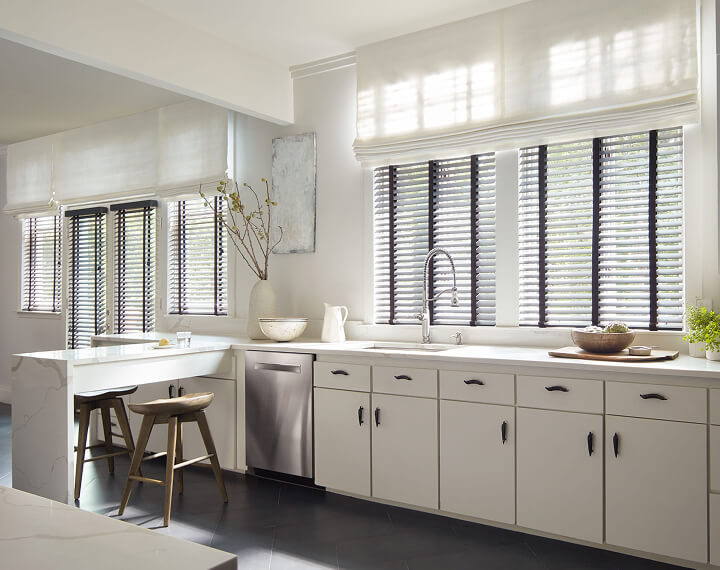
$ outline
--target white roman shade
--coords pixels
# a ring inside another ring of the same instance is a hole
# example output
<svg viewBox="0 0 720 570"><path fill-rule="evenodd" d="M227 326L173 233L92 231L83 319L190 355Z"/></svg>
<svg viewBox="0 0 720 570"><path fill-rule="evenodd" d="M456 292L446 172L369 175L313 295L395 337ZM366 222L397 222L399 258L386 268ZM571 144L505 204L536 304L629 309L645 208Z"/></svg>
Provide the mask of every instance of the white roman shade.
<svg viewBox="0 0 720 570"><path fill-rule="evenodd" d="M421 159L591 137L692 123L697 120L697 75L696 0L607 0L601 3L591 0L536 0L484 15L363 47L357 51L357 138L354 145L357 158L366 165L390 164L409 158Z"/></svg>
<svg viewBox="0 0 720 570"><path fill-rule="evenodd" d="M232 135L228 110L191 99L186 102L8 146L7 184L8 200L3 212L18 215L35 214L48 211L51 199L62 205L135 198L184 187L197 189L199 183L209 183L213 187L227 175L229 141Z"/></svg>

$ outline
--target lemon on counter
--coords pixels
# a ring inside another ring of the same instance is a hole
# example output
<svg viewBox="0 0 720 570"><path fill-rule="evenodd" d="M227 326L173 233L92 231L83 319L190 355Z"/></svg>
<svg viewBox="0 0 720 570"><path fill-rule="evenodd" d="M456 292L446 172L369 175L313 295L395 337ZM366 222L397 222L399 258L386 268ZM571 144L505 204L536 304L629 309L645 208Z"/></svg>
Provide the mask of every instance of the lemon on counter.
<svg viewBox="0 0 720 570"><path fill-rule="evenodd" d="M165 338L161 338L158 343L158 346L169 346L170 344L169 340Z"/></svg>

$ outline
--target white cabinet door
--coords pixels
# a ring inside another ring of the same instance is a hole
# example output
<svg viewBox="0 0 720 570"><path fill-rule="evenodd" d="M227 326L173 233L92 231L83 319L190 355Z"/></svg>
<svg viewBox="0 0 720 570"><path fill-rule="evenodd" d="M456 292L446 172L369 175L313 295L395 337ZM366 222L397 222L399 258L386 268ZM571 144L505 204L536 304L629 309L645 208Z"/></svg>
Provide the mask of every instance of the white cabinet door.
<svg viewBox="0 0 720 570"><path fill-rule="evenodd" d="M372 394L372 493L374 497L430 508L438 509L438 400L405 396Z"/></svg>
<svg viewBox="0 0 720 570"><path fill-rule="evenodd" d="M610 544L700 562L707 562L707 425L657 420L606 416L606 542Z"/></svg>
<svg viewBox="0 0 720 570"><path fill-rule="evenodd" d="M333 489L366 496L370 496L370 397L367 393L323 388L314 388L314 399L315 483Z"/></svg>
<svg viewBox="0 0 720 570"><path fill-rule="evenodd" d="M440 510L511 524L515 524L515 451L514 408L506 406L440 400Z"/></svg>
<svg viewBox="0 0 720 570"><path fill-rule="evenodd" d="M156 383L139 385L137 391L130 395L129 399L130 403L141 403L148 402L159 399L165 399L169 397L170 393L169 389L172 385L172 395L177 397L177 383L169 382L160 382ZM158 424L153 427L148 443L146 447L146 452L156 453L166 451L167 447L167 428L166 424ZM129 421L135 442L137 443L137 439L142 421L143 416L128 409Z"/></svg>
<svg viewBox="0 0 720 570"><path fill-rule="evenodd" d="M180 385L184 394L203 392L213 392L215 396L212 402L205 412L210 430L217 452L221 467L227 469L235 469L236 407L235 380L204 377L199 378L188 378L180 380ZM197 424L192 422L183 424L183 453L185 458L199 457L207 454Z"/></svg>
<svg viewBox="0 0 720 570"><path fill-rule="evenodd" d="M603 416L590 414L518 408L516 425L517 465L517 525L556 534L599 543L603 541Z"/></svg>

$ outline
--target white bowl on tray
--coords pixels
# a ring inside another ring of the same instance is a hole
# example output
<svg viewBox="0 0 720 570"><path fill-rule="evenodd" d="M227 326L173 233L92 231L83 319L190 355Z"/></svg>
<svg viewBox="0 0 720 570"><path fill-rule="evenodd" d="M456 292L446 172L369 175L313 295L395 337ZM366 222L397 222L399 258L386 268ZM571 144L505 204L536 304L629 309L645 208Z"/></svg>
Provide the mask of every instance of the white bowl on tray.
<svg viewBox="0 0 720 570"><path fill-rule="evenodd" d="M269 339L281 342L287 342L293 340L301 335L305 331L308 322L308 318L258 318L258 322L261 330Z"/></svg>

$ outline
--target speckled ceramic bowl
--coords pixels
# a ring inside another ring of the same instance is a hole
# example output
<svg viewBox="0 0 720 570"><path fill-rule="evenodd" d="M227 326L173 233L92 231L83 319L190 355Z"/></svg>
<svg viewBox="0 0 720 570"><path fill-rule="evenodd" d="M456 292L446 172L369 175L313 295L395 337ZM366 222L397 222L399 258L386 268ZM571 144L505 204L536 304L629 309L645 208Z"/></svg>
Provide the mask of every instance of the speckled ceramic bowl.
<svg viewBox="0 0 720 570"><path fill-rule="evenodd" d="M581 329L571 329L571 336L574 343L579 347L587 352L594 353L616 353L622 351L633 343L635 336L635 331L630 331L622 333L586 332Z"/></svg>
<svg viewBox="0 0 720 570"><path fill-rule="evenodd" d="M285 342L293 340L301 335L305 331L308 322L308 318L258 318L259 326L262 331L269 339L281 342Z"/></svg>

